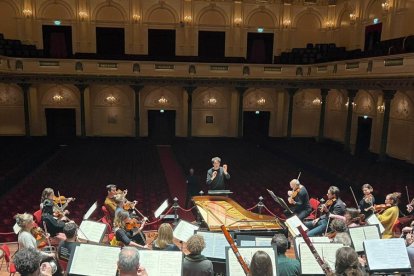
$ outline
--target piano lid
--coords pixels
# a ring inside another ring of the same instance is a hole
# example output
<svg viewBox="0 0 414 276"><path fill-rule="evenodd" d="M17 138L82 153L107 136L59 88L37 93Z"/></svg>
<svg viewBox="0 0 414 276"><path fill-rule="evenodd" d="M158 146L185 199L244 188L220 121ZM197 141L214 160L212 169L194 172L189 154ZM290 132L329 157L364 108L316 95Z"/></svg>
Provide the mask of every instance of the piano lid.
<svg viewBox="0 0 414 276"><path fill-rule="evenodd" d="M203 219L206 223L210 231L221 231L221 225L225 225L230 230L271 230L284 229L280 224L278 219L268 215L262 215L248 211L233 200L227 197L221 196L196 196L192 198Z"/></svg>

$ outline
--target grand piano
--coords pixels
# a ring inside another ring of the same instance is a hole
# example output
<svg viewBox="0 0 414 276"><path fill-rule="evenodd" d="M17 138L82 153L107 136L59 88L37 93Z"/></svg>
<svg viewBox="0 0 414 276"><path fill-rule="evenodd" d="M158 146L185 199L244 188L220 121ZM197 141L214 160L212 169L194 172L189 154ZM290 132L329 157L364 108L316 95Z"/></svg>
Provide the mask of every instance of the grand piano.
<svg viewBox="0 0 414 276"><path fill-rule="evenodd" d="M245 230L256 231L260 231L282 230L284 228L277 218L272 216L259 214L248 211L233 200L224 196L196 196L192 198L203 220L210 231L221 231L221 225L225 225L228 230L241 231Z"/></svg>

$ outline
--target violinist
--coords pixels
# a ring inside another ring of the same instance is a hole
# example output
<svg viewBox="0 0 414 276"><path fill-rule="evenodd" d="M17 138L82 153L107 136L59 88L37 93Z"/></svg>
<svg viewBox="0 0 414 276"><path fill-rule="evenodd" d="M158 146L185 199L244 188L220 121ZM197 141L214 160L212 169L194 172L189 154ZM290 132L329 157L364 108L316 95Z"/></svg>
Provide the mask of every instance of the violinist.
<svg viewBox="0 0 414 276"><path fill-rule="evenodd" d="M146 217L140 226L136 220L130 218L127 211L121 210L116 215L114 221L114 230L115 236L113 240L111 241L111 245L116 246L133 246L146 249L149 247L145 243L145 239L144 235L142 231L145 225Z"/></svg>
<svg viewBox="0 0 414 276"><path fill-rule="evenodd" d="M298 179L292 179L289 184L292 190L288 191L289 199L288 197L288 202L293 205L294 205L294 211L293 209L294 214L296 214L300 220L302 220L308 216L312 211L312 209L309 202L309 196L307 191L305 187L301 184L300 183Z"/></svg>
<svg viewBox="0 0 414 276"><path fill-rule="evenodd" d="M54 213L53 208L54 205L52 201L48 199L47 199L43 202L42 217L42 222L45 223L47 230L51 236L52 237L56 236L57 233L62 233L64 227L66 223L72 222L74 221L65 222L61 220L59 220L54 217Z"/></svg>
<svg viewBox="0 0 414 276"><path fill-rule="evenodd" d="M77 237L77 226L76 224L71 222L64 225L63 232L65 234L66 238L66 240L62 240L59 245L57 251L58 257L60 260L69 261L70 256L72 251L73 253L76 247Z"/></svg>
<svg viewBox="0 0 414 276"><path fill-rule="evenodd" d="M371 207L374 206L375 202L375 199L373 195L372 196L373 188L370 184L364 184L362 187L362 189L364 196L359 203L359 207L361 214L363 214L365 217L366 218L373 214L374 212Z"/></svg>
<svg viewBox="0 0 414 276"><path fill-rule="evenodd" d="M383 239L388 239L393 237L393 230L392 230L395 223L398 219L399 213L398 202L399 204L399 198L401 197L401 193L395 192L394 193L388 194L386 197L385 201L385 205L380 207L384 207L382 214L378 215L378 219L382 224L385 229L382 236Z"/></svg>
<svg viewBox="0 0 414 276"><path fill-rule="evenodd" d="M356 227L361 225L361 222L363 218L363 214L362 216L357 209L353 208L346 208L344 216L337 215L333 214L329 214L329 217L332 219L339 219L343 220L348 228Z"/></svg>
<svg viewBox="0 0 414 276"><path fill-rule="evenodd" d="M324 233L328 225L329 217L327 213L338 215L344 215L346 206L344 202L339 198L340 191L338 187L334 186L330 186L328 190L327 195L328 199L327 202L320 207L323 214L320 217L308 222L303 223L309 229L308 236L311 237L321 235Z"/></svg>
<svg viewBox="0 0 414 276"><path fill-rule="evenodd" d="M112 217L112 219L115 215L115 211L117 207L117 204L115 200L114 201L114 197L117 193L117 186L113 184L110 184L106 186L107 192L107 197L105 198L104 205L106 208L110 213Z"/></svg>
<svg viewBox="0 0 414 276"><path fill-rule="evenodd" d="M66 209L68 205L71 201L74 201L74 198L66 198L62 196L56 197L53 189L51 188L45 188L42 193L41 198L40 209L43 210L43 202L47 199L51 200L54 204L53 208L54 214L55 216L62 220L68 220L66 217L69 213L68 209L67 211Z"/></svg>
<svg viewBox="0 0 414 276"><path fill-rule="evenodd" d="M339 219L333 219L330 225L331 231L328 236L333 242L341 243L345 246L351 246L352 242L349 234L348 233L348 228L343 220Z"/></svg>
<svg viewBox="0 0 414 276"><path fill-rule="evenodd" d="M37 240L35 238L32 233L32 229L33 229L38 226L36 226L33 220L33 216L31 214L26 213L22 214L18 214L14 217L16 220L17 225L21 228L21 229L18 234L18 239L19 249L28 248L32 248L37 250L38 248ZM40 251L42 255L42 257L54 257L54 253L48 253ZM44 232L43 235L45 235Z"/></svg>
<svg viewBox="0 0 414 276"><path fill-rule="evenodd" d="M155 250L176 251L180 251L180 250L173 242L173 230L170 224L168 223L164 223L162 224L161 224L158 230L158 237L154 241L152 244L152 249Z"/></svg>

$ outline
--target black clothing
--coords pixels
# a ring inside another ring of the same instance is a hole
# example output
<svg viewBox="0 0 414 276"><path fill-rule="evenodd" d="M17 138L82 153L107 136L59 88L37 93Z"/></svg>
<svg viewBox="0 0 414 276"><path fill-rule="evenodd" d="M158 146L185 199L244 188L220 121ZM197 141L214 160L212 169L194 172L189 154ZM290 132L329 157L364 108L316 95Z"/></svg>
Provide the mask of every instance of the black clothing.
<svg viewBox="0 0 414 276"><path fill-rule="evenodd" d="M200 188L198 180L198 177L194 175L189 175L186 180L187 186L187 195L185 205L185 207L188 207L188 203L191 199L194 195L195 196L199 195Z"/></svg>
<svg viewBox="0 0 414 276"><path fill-rule="evenodd" d="M63 229L65 225L65 222L58 220L48 213L43 213L42 216L42 223L44 222L46 225L47 231L50 235L52 237L56 236L57 233L63 233Z"/></svg>
<svg viewBox="0 0 414 276"><path fill-rule="evenodd" d="M163 249L159 248L156 243L156 240L154 240L154 242L152 244L152 249L155 250L172 251L181 251L179 247L178 247L174 244L169 244Z"/></svg>
<svg viewBox="0 0 414 276"><path fill-rule="evenodd" d="M72 252L74 252L77 244L76 242L61 241L58 247L57 254L58 252L58 258L62 260L69 261L70 257Z"/></svg>
<svg viewBox="0 0 414 276"><path fill-rule="evenodd" d="M133 241L141 245L145 245L145 241L141 235L140 233L136 234L134 237L133 232L134 231L127 231L124 229L120 228L115 232L116 240L120 242L121 242L125 245L129 245L130 242Z"/></svg>
<svg viewBox="0 0 414 276"><path fill-rule="evenodd" d="M374 206L375 202L375 199L373 195L372 198L372 203L368 203L363 199L361 199L360 203L359 201L359 205L360 213L365 215L365 218L367 218L373 214L374 214L374 210L371 209L367 211L364 210L372 206Z"/></svg>
<svg viewBox="0 0 414 276"><path fill-rule="evenodd" d="M308 216L312 211L312 209L309 202L309 196L307 191L305 187L301 186L299 191L295 198L294 199L295 203L293 212L297 215L300 220L302 220Z"/></svg>
<svg viewBox="0 0 414 276"><path fill-rule="evenodd" d="M209 189L214 190L224 190L225 188L225 179L228 180L230 179L230 175L229 173L225 174L224 173L223 167L219 167L218 171L214 169L214 167L207 171L207 176L206 183L209 187ZM213 180L211 179L214 171L218 172L217 173L216 177Z"/></svg>

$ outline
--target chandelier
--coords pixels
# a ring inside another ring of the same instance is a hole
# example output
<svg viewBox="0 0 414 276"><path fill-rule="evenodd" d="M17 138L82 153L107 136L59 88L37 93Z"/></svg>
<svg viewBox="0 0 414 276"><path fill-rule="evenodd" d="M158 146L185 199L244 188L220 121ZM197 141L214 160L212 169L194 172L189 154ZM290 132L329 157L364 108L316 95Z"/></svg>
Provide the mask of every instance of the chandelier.
<svg viewBox="0 0 414 276"><path fill-rule="evenodd" d="M111 105L116 103L119 102L119 99L112 95L112 94L108 96L105 98L105 100L106 102Z"/></svg>
<svg viewBox="0 0 414 276"><path fill-rule="evenodd" d="M261 106L265 105L266 101L265 98L261 97L261 98L257 100L257 104L260 106Z"/></svg>
<svg viewBox="0 0 414 276"><path fill-rule="evenodd" d="M64 97L59 93L56 94L52 97L53 101L58 103L62 101Z"/></svg>
<svg viewBox="0 0 414 276"><path fill-rule="evenodd" d="M217 103L217 99L213 97L209 98L211 99L208 99L207 103L210 105L215 105Z"/></svg>
<svg viewBox="0 0 414 276"><path fill-rule="evenodd" d="M161 105L166 105L168 102L168 100L163 96L160 97L162 98L158 99L158 103Z"/></svg>
<svg viewBox="0 0 414 276"><path fill-rule="evenodd" d="M317 106L322 104L321 98L320 100L317 96L312 102L312 104Z"/></svg>

